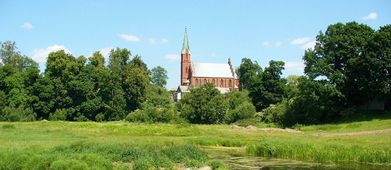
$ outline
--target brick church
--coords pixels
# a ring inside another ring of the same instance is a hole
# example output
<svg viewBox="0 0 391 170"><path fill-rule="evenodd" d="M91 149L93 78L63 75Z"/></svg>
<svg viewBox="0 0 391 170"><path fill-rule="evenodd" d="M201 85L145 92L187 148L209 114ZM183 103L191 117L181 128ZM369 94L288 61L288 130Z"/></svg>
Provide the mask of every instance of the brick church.
<svg viewBox="0 0 391 170"><path fill-rule="evenodd" d="M180 84L177 90L176 96L176 100L181 99L181 93L189 92L189 86L196 87L208 83L214 84L218 90L222 93L227 93L233 90L238 89L239 85L239 81L236 74L229 57L227 63L193 63L191 60L191 54L188 39L187 30L185 30L184 38L183 43L181 54L181 75Z"/></svg>

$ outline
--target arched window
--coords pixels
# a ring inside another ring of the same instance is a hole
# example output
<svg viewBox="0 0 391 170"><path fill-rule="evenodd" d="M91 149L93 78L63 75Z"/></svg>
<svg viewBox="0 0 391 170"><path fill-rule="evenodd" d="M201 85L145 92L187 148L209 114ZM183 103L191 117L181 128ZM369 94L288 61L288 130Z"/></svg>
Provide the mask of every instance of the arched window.
<svg viewBox="0 0 391 170"><path fill-rule="evenodd" d="M196 87L199 83L199 82L197 78L196 77L195 83Z"/></svg>
<svg viewBox="0 0 391 170"><path fill-rule="evenodd" d="M212 79L212 84L216 85L215 79Z"/></svg>
<svg viewBox="0 0 391 170"><path fill-rule="evenodd" d="M207 79L204 79L204 84L207 84L208 83Z"/></svg>
<svg viewBox="0 0 391 170"><path fill-rule="evenodd" d="M229 87L232 87L232 80L229 80Z"/></svg>
<svg viewBox="0 0 391 170"><path fill-rule="evenodd" d="M220 87L223 87L223 79L221 79L220 83Z"/></svg>

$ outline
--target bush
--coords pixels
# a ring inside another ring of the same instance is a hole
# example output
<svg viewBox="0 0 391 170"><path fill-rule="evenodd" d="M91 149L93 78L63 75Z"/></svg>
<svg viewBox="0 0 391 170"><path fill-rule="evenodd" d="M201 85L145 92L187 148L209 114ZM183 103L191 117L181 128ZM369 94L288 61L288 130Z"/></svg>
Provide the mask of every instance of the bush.
<svg viewBox="0 0 391 170"><path fill-rule="evenodd" d="M67 113L66 109L56 109L56 111L55 112L50 114L49 116L49 120L54 121L62 121L66 120L67 114Z"/></svg>
<svg viewBox="0 0 391 170"><path fill-rule="evenodd" d="M3 116L1 116L4 120L13 122L18 121L35 121L36 119L36 115L31 108L16 107L18 108L6 106L3 110Z"/></svg>
<svg viewBox="0 0 391 170"><path fill-rule="evenodd" d="M226 116L226 121L227 123L231 123L235 122L239 120L252 118L256 112L255 107L251 104L253 103L248 102L244 102L232 110L229 110Z"/></svg>
<svg viewBox="0 0 391 170"><path fill-rule="evenodd" d="M129 113L125 119L126 121L133 122L151 122L151 120L147 112L148 111L138 109L134 111L130 113Z"/></svg>
<svg viewBox="0 0 391 170"><path fill-rule="evenodd" d="M100 122L104 121L104 114L102 113L100 113L96 115L95 118L96 121Z"/></svg>
<svg viewBox="0 0 391 170"><path fill-rule="evenodd" d="M207 84L190 90L190 93L185 94L178 104L178 108L181 112L181 116L186 119L191 123L211 124L222 123L224 122L225 116L228 109L228 105L224 97L220 92L220 91L215 88L213 84Z"/></svg>
<svg viewBox="0 0 391 170"><path fill-rule="evenodd" d="M273 104L263 110L260 114L260 116L261 120L267 123L274 123L281 126L284 126L286 122L286 117L288 106L289 104L287 100L283 100L283 101L277 104L273 105Z"/></svg>
<svg viewBox="0 0 391 170"><path fill-rule="evenodd" d="M179 119L179 115L173 105L165 107L157 107L150 105L144 105L142 108L128 114L126 118L127 121L132 122L143 122L152 123L159 122L164 123L175 122Z"/></svg>

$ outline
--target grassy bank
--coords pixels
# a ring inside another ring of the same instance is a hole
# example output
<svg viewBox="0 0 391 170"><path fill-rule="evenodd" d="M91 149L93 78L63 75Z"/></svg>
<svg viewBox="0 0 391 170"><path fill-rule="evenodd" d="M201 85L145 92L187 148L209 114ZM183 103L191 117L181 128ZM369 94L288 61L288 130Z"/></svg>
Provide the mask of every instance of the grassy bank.
<svg viewBox="0 0 391 170"><path fill-rule="evenodd" d="M205 147L239 148L240 152L236 150L226 153L234 155L250 155L299 160L314 162L344 164L351 162L367 164L372 163L390 166L391 160L391 119L369 120L359 122L300 127L301 131L285 130L272 128L242 127L231 125L202 125L150 124L136 124L121 122L96 123L92 122L50 122L46 121L36 122L18 123L0 122L0 169L48 169L61 169L61 167L74 167L74 169L82 169L95 166L99 169L148 169L154 167L164 167L168 169L183 167L201 167L206 165L224 167L221 163L211 160L209 151Z"/></svg>

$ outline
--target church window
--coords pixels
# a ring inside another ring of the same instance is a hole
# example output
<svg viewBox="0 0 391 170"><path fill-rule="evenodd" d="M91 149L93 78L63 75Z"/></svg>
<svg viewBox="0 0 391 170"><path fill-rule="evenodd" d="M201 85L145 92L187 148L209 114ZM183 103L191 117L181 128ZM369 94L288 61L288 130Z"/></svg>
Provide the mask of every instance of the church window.
<svg viewBox="0 0 391 170"><path fill-rule="evenodd" d="M229 80L229 87L232 87L232 80Z"/></svg>
<svg viewBox="0 0 391 170"><path fill-rule="evenodd" d="M220 86L221 87L223 87L223 79L221 79Z"/></svg>

